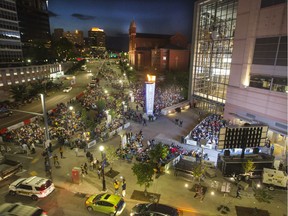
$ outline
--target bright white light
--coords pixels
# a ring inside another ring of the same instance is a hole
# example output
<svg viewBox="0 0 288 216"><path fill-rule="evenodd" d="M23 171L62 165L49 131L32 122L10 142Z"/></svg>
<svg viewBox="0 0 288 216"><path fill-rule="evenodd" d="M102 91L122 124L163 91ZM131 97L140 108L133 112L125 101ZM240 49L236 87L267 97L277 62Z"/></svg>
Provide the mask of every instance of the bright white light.
<svg viewBox="0 0 288 216"><path fill-rule="evenodd" d="M216 194L215 193L214 191L211 191L211 194L212 196Z"/></svg>
<svg viewBox="0 0 288 216"><path fill-rule="evenodd" d="M104 151L104 146L100 145L102 146L99 146L99 149L101 152Z"/></svg>
<svg viewBox="0 0 288 216"><path fill-rule="evenodd" d="M186 183L185 186L187 189L189 185Z"/></svg>

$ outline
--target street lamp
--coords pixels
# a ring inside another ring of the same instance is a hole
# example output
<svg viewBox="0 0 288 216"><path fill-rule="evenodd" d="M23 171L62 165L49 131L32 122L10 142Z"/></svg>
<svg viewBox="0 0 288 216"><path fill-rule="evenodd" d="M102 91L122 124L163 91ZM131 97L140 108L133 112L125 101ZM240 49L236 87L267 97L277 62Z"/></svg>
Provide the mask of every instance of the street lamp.
<svg viewBox="0 0 288 216"><path fill-rule="evenodd" d="M44 147L43 145L45 152L46 150L45 166L47 166L47 168L50 174L51 179L52 179L51 164L50 162L49 151L48 149L50 144L50 140L48 126L48 122L46 106L45 101L45 96L44 94L40 94L41 102L43 113L45 129L45 140Z"/></svg>
<svg viewBox="0 0 288 216"><path fill-rule="evenodd" d="M105 173L104 171L105 167L106 159L104 153L104 146L100 145L102 146L99 146L99 149L101 153L102 161L101 167L102 175L102 191L106 191L107 190L106 188Z"/></svg>

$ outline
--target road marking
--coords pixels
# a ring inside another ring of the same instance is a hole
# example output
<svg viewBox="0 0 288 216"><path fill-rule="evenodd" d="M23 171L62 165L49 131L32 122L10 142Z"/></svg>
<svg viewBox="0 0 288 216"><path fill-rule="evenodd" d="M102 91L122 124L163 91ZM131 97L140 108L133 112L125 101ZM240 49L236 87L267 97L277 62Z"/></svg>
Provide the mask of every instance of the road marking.
<svg viewBox="0 0 288 216"><path fill-rule="evenodd" d="M32 164L36 163L39 159L39 157L34 158L31 162L31 164Z"/></svg>
<svg viewBox="0 0 288 216"><path fill-rule="evenodd" d="M37 176L37 172L35 171L31 171L30 174L32 176Z"/></svg>

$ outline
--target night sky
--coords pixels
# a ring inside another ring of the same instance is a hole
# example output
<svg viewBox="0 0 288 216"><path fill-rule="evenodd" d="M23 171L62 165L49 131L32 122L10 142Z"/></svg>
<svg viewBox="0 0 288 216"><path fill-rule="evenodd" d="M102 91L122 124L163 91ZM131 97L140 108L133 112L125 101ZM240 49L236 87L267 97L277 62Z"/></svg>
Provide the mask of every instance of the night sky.
<svg viewBox="0 0 288 216"><path fill-rule="evenodd" d="M93 27L103 28L107 36L115 36L124 34L128 34L129 25L132 20L135 20L138 33L169 34L181 33L185 35L190 42L191 38L193 13L193 8L194 0L48 0L48 9L50 13L50 20L51 32L52 34L55 28L62 28L66 31L82 30L87 37L87 31Z"/></svg>

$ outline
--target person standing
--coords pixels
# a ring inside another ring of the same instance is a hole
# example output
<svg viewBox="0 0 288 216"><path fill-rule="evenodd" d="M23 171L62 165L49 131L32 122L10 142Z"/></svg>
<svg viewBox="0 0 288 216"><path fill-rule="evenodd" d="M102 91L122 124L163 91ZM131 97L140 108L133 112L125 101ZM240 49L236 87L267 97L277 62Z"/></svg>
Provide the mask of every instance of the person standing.
<svg viewBox="0 0 288 216"><path fill-rule="evenodd" d="M117 179L115 179L114 183L113 183L115 191L114 194L118 194L120 184L119 186L119 183Z"/></svg>
<svg viewBox="0 0 288 216"><path fill-rule="evenodd" d="M64 158L63 155L64 150L63 149L61 146L59 149L60 157L63 158Z"/></svg>
<svg viewBox="0 0 288 216"><path fill-rule="evenodd" d="M36 153L35 146L33 142L31 145L31 153L34 154Z"/></svg>
<svg viewBox="0 0 288 216"><path fill-rule="evenodd" d="M55 167L59 167L60 165L59 161L58 160L58 156L55 154L53 157L54 165Z"/></svg>
<svg viewBox="0 0 288 216"><path fill-rule="evenodd" d="M78 157L78 153L79 153L78 147L75 147L74 152L75 150L76 157Z"/></svg>
<svg viewBox="0 0 288 216"><path fill-rule="evenodd" d="M236 198L241 198L240 194L241 188L238 186L236 193Z"/></svg>
<svg viewBox="0 0 288 216"><path fill-rule="evenodd" d="M88 174L88 166L86 162L84 164L84 171L87 176Z"/></svg>
<svg viewBox="0 0 288 216"><path fill-rule="evenodd" d="M123 177L122 188L122 197L125 197L126 195L126 181Z"/></svg>
<svg viewBox="0 0 288 216"><path fill-rule="evenodd" d="M97 173L99 180L101 177L102 168L100 164L97 170Z"/></svg>

